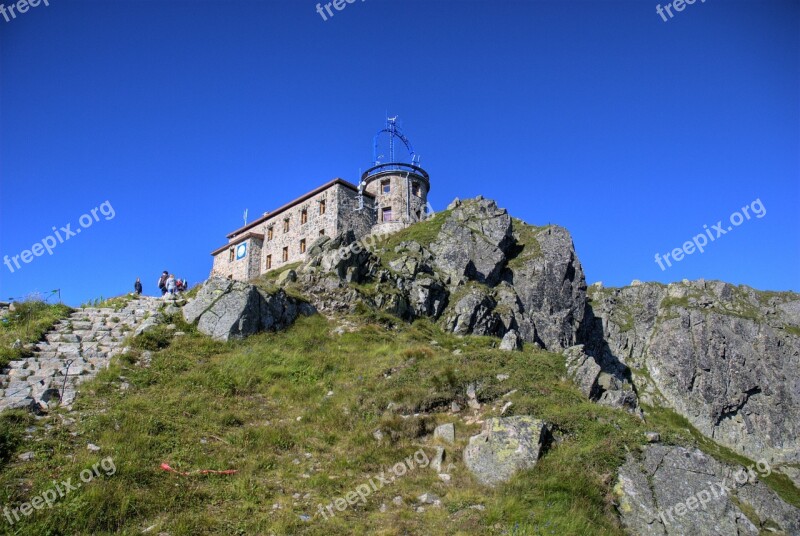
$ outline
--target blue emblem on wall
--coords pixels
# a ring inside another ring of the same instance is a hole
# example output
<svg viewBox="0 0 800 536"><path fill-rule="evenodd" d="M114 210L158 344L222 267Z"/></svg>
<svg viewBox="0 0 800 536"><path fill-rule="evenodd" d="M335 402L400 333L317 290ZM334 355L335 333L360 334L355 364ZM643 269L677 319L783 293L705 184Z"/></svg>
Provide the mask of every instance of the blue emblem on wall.
<svg viewBox="0 0 800 536"><path fill-rule="evenodd" d="M241 259L245 257L247 253L247 243L243 243L236 247L236 258L237 260Z"/></svg>

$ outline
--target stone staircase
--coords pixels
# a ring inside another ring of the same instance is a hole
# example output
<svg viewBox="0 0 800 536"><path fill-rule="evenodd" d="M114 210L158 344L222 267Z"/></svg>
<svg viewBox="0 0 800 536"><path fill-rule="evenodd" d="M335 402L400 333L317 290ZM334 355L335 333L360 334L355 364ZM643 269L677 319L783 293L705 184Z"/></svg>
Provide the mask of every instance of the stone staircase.
<svg viewBox="0 0 800 536"><path fill-rule="evenodd" d="M160 299L148 297L138 297L116 312L113 308L86 308L78 310L67 319L61 320L45 336L45 340L38 343L33 356L10 362L6 368L0 370L0 410L22 408L39 412L51 405L70 406L75 398L78 385L94 376L102 369L108 367L112 357L123 352L122 343L124 339L147 326L155 323L159 308L164 302Z"/></svg>

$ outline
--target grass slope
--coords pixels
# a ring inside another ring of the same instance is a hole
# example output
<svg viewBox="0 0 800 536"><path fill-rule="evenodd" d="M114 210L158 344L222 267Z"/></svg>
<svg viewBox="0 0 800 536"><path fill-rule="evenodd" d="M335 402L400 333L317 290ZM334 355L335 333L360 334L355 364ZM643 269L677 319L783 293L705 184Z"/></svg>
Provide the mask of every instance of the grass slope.
<svg viewBox="0 0 800 536"><path fill-rule="evenodd" d="M10 361L19 359L27 355L23 348L10 348L17 339L23 344L38 342L43 336L57 321L68 317L73 310L64 304L48 304L42 301L30 300L32 301L16 302L14 304L16 310L0 321L0 368L2 368Z"/></svg>
<svg viewBox="0 0 800 536"><path fill-rule="evenodd" d="M15 507L50 488L53 480L77 479L81 472L110 455L117 473L103 475L11 527L0 517L0 533L34 535L139 533L146 528L175 535L230 534L380 534L512 534L517 535L622 534L610 499L616 469L628 452L642 445L643 431L655 428L674 441L693 441L688 431L665 416L647 426L626 413L589 403L566 379L562 356L531 349L512 353L495 350L496 339L453 336L422 320L408 326L377 312L329 320L319 315L301 319L286 332L261 334L239 342L217 343L179 324L188 335L170 340L165 329L134 340L134 351L85 386L68 421L56 414L34 423L33 417L13 412L1 415L0 453L35 452L33 461L8 463L0 473L0 504ZM465 424L466 410L457 416L447 411L453 399L465 406L466 385L475 382L484 417L496 415L507 401L514 402L505 415L531 414L555 426L555 442L535 468L519 473L510 483L493 490L478 486L461 463L461 450L481 424ZM430 468L417 467L328 520L319 515L318 505L326 505L422 449L432 459L435 444L430 435L436 423L456 422L457 446L447 448L452 481L444 484ZM164 462L181 471L236 469L237 474L179 476L158 469ZM442 506L416 511L415 498L428 491L442 497ZM136 365L136 356L146 348L155 350L150 369ZM89 452L88 442L101 446L101 452ZM376 429L383 431L383 441L372 437ZM340 335L334 332L339 325L349 330ZM392 503L399 495L403 506Z"/></svg>

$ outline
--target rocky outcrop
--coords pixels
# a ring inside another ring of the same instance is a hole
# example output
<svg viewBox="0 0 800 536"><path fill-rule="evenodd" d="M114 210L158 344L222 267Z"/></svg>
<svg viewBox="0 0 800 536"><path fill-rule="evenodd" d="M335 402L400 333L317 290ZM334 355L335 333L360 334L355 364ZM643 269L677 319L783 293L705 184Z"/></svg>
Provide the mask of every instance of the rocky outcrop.
<svg viewBox="0 0 800 536"><path fill-rule="evenodd" d="M243 338L265 330L276 330L285 328L292 324L299 314L309 315L315 312L314 308L308 304L288 296L282 289L269 293L254 286L241 282L218 278L211 278L203 286L196 297L183 308L183 316L188 323L197 323L198 330L217 340L227 341L232 338Z"/></svg>
<svg viewBox="0 0 800 536"><path fill-rule="evenodd" d="M800 457L800 298L797 294L758 292L748 287L701 281L663 285L650 283L619 289L593 289L587 327L587 352L596 357L600 363L617 361L621 366L630 365L637 373L632 376L640 395L646 403L667 405L685 417L702 433L713 440L753 459L764 457L772 463L799 463Z"/></svg>
<svg viewBox="0 0 800 536"><path fill-rule="evenodd" d="M480 434L471 437L463 455L465 465L482 484L493 486L508 481L517 471L532 468L536 463L546 447L549 440L549 424L529 416L515 416L506 418L491 418L486 420Z"/></svg>
<svg viewBox="0 0 800 536"><path fill-rule="evenodd" d="M319 309L352 307L357 298L407 320L427 316L454 333L502 336L514 329L523 341L535 342L550 350L560 350L576 343L578 330L585 310L585 278L568 232L556 226L537 228L511 218L505 209L498 208L495 201L480 198L456 202L433 220L416 224L423 229L420 233L405 232L407 239L388 248L384 236L368 236L357 240L351 234L316 243L309 249L309 260L298 269L298 283ZM348 295L339 282L364 285L356 296Z"/></svg>
<svg viewBox="0 0 800 536"><path fill-rule="evenodd" d="M568 375L586 397L601 404L626 410L639 415L638 398L630 383L612 373L604 371L602 367L593 356L586 354L584 350L584 345L575 345L564 351Z"/></svg>
<svg viewBox="0 0 800 536"><path fill-rule="evenodd" d="M566 348L577 343L577 333L585 312L586 290L585 278L582 267L577 257L569 231L555 225L538 229L520 225L516 234L517 244L525 244L503 276L513 287L520 301L522 310L535 328L535 340L539 340L545 348L556 350ZM525 340L532 340L529 333Z"/></svg>
<svg viewBox="0 0 800 536"><path fill-rule="evenodd" d="M640 459L631 454L620 471L614 491L618 511L624 524L633 535L683 536L687 534L728 536L733 534L755 536L766 533L800 534L800 510L782 501L778 495L758 479L770 472L769 465L761 462L750 467L734 467L721 463L698 450L664 445L648 445Z"/></svg>
<svg viewBox="0 0 800 536"><path fill-rule="evenodd" d="M434 256L434 265L438 272L442 273L447 284L453 287L471 280L491 286L498 282L507 260L507 254L512 243L511 219L506 210L498 208L493 201L480 199L473 202L461 203L452 210L442 226L435 241L431 244L430 249Z"/></svg>

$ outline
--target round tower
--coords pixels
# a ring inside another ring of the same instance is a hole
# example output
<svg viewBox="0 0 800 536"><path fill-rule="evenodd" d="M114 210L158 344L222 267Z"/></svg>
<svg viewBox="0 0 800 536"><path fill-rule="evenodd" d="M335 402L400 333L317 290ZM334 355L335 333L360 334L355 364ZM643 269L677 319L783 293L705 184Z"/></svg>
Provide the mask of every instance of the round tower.
<svg viewBox="0 0 800 536"><path fill-rule="evenodd" d="M398 130L395 117L387 119L387 126L376 134L374 146L374 166L362 174L361 186L368 193L375 197L376 221L372 233L384 233L399 230L413 223L426 219L428 212L427 196L430 189L430 181L428 173L418 165L418 156L414 153L409 140ZM389 162L384 163L379 162L383 155L378 156L378 143L380 136L385 133L389 135ZM408 150L411 158L411 163L398 162L395 158L394 147L396 139L403 143Z"/></svg>

